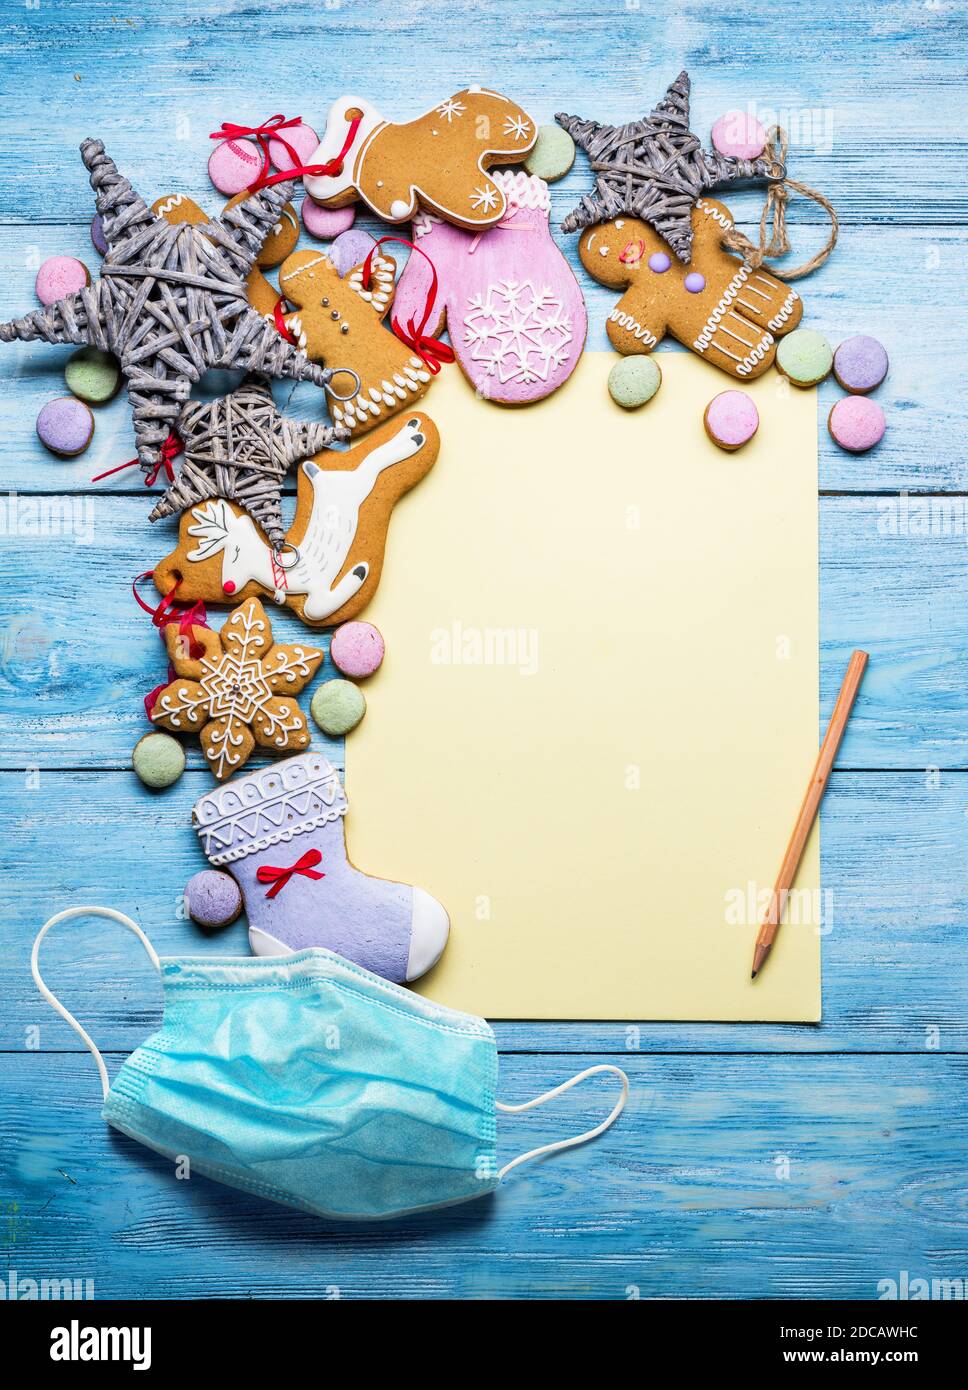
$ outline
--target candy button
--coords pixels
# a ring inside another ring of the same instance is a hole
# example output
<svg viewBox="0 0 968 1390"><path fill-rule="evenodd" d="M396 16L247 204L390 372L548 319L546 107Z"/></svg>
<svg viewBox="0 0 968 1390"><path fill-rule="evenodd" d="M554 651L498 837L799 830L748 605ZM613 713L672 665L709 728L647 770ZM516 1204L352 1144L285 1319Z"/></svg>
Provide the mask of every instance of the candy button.
<svg viewBox="0 0 968 1390"><path fill-rule="evenodd" d="M648 264L649 268L654 272L658 274L664 273L670 268L671 262L670 258L666 253L660 252L656 252L649 257Z"/></svg>
<svg viewBox="0 0 968 1390"><path fill-rule="evenodd" d="M44 261L38 270L35 283L36 294L42 304L49 305L90 285L90 275L85 265L77 258L65 256L54 256Z"/></svg>
<svg viewBox="0 0 968 1390"><path fill-rule="evenodd" d="M330 654L334 664L344 675L362 680L376 672L384 659L385 649L384 639L378 629L370 623L357 621L345 623L336 629L331 639Z"/></svg>
<svg viewBox="0 0 968 1390"><path fill-rule="evenodd" d="M732 452L749 442L757 432L759 421L757 409L750 396L740 390L728 390L717 395L709 402L704 413L704 425L709 438L721 449Z"/></svg>
<svg viewBox="0 0 968 1390"><path fill-rule="evenodd" d="M608 390L614 402L625 409L635 409L651 400L660 387L662 378L660 368L651 356L637 355L623 358L611 368L608 378Z"/></svg>
<svg viewBox="0 0 968 1390"><path fill-rule="evenodd" d="M153 732L143 736L134 747L132 758L132 767L144 785L153 789L166 788L178 780L185 768L185 752L180 742L167 733Z"/></svg>
<svg viewBox="0 0 968 1390"><path fill-rule="evenodd" d="M543 125L538 128L536 142L530 153L524 162L524 167L528 173L551 183L567 174L575 161L576 149L573 139L567 131L556 125Z"/></svg>
<svg viewBox="0 0 968 1390"><path fill-rule="evenodd" d="M745 112L734 110L726 113L715 122L712 128L712 144L720 154L744 160L755 160L762 154L766 145L766 131L757 119Z"/></svg>
<svg viewBox="0 0 968 1390"><path fill-rule="evenodd" d="M279 133L297 154L300 166L305 166L314 154L319 145L319 139L315 131L304 123L288 128ZM269 141L268 150L271 163L279 171L287 172L297 167L293 162L292 158L280 138L274 138Z"/></svg>
<svg viewBox="0 0 968 1390"><path fill-rule="evenodd" d="M705 287L706 282L704 276L698 272L691 272L684 278L684 286L687 292L695 294L701 292Z"/></svg>
<svg viewBox="0 0 968 1390"><path fill-rule="evenodd" d="M776 352L776 367L795 385L802 388L813 386L823 380L831 371L833 355L829 344L822 334L814 330L799 328L781 339Z"/></svg>
<svg viewBox="0 0 968 1390"><path fill-rule="evenodd" d="M44 446L53 453L65 458L78 455L88 447L94 432L94 417L87 405L72 396L65 396L47 403L38 414L36 425L37 434Z"/></svg>
<svg viewBox="0 0 968 1390"><path fill-rule="evenodd" d="M65 367L65 380L70 391L82 401L92 405L101 405L113 398L121 385L121 371L117 360L112 354L93 347L84 347L73 354Z"/></svg>
<svg viewBox="0 0 968 1390"><path fill-rule="evenodd" d="M90 232L92 243L99 254L103 255L107 254L108 248L107 240L104 235L102 219L100 215L96 214L93 218L91 224Z"/></svg>
<svg viewBox="0 0 968 1390"><path fill-rule="evenodd" d="M878 443L885 433L886 425L883 411L877 403L863 396L851 395L837 402L829 413L828 428L832 438L842 448L853 453L863 453Z"/></svg>
<svg viewBox="0 0 968 1390"><path fill-rule="evenodd" d="M326 682L317 689L311 701L310 711L315 722L322 731L332 737L340 737L352 731L361 721L366 711L366 702L362 692L350 681L335 679Z"/></svg>
<svg viewBox="0 0 968 1390"><path fill-rule="evenodd" d="M838 346L833 356L833 370L838 383L846 390L855 394L862 394L871 391L881 384L887 375L889 364L888 354L882 344L875 338L864 335L857 335L847 339Z"/></svg>
<svg viewBox="0 0 968 1390"><path fill-rule="evenodd" d="M256 181L263 164L261 152L256 144L247 140L228 140L217 145L208 161L208 174L213 185L221 192L227 195L234 195L248 188Z"/></svg>
<svg viewBox="0 0 968 1390"><path fill-rule="evenodd" d="M206 930L214 930L229 925L237 919L242 909L242 896L238 884L228 873L215 870L204 870L195 874L187 883L184 895L186 907L191 918L196 924Z"/></svg>
<svg viewBox="0 0 968 1390"><path fill-rule="evenodd" d="M322 207L307 195L303 200L301 212L304 226L310 234L324 240L332 239L352 227L356 213L355 205L337 209L330 209Z"/></svg>

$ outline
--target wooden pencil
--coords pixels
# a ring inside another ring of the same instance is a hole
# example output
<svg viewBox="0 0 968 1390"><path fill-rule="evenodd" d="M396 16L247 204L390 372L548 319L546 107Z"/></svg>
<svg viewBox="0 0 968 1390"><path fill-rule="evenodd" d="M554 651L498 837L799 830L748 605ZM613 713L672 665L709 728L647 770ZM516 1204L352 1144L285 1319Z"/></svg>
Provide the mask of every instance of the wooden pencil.
<svg viewBox="0 0 968 1390"><path fill-rule="evenodd" d="M801 857L827 785L868 660L868 653L856 649L851 657L795 824L777 877L772 897L756 940L752 968L752 979L756 978L773 946L788 893L795 879Z"/></svg>

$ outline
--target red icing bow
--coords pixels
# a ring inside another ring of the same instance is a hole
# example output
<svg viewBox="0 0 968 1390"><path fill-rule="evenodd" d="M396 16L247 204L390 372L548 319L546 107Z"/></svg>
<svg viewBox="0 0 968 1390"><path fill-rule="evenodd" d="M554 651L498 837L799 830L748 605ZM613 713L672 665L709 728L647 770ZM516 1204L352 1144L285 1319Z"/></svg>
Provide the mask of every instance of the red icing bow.
<svg viewBox="0 0 968 1390"><path fill-rule="evenodd" d="M217 140L231 140L254 137L259 146L263 162L259 174L247 191L251 195L270 185L305 176L328 177L338 176L342 171L344 159L351 147L362 119L362 113L350 120L343 147L337 156L326 164L302 166L299 154L279 132L302 124L302 117L287 119L280 113L270 117L259 126L244 126L231 122L223 122L219 130L210 133L210 138ZM293 168L270 174L269 139L276 139L282 144L292 162Z"/></svg>
<svg viewBox="0 0 968 1390"><path fill-rule="evenodd" d="M424 257L430 267L431 283L426 298L422 316L418 325L413 315L405 326L396 317L391 320L395 335L419 356L432 375L439 374L441 363L452 363L456 358L452 347L425 333L426 327L431 315L437 294L438 276L432 260L421 248L405 238L388 235L378 239L364 262L362 274L362 285L365 290L369 290L372 261L378 247L387 242L399 242Z"/></svg>
<svg viewBox="0 0 968 1390"><path fill-rule="evenodd" d="M289 881L295 873L316 880L326 877L324 873L316 870L314 866L322 861L322 853L317 849L312 849L303 854L301 858L289 867L281 867L266 865L259 868L256 875L258 882L273 884L265 894L266 898L274 898Z"/></svg>

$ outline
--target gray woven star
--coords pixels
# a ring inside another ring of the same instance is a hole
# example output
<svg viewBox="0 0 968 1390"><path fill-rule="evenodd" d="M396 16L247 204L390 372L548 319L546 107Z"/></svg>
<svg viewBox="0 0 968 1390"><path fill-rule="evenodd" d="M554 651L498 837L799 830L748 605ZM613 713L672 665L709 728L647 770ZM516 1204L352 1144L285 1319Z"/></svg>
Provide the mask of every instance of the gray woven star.
<svg viewBox="0 0 968 1390"><path fill-rule="evenodd" d="M742 160L703 150L699 140L689 129L690 78L683 70L649 117L617 128L561 113L555 119L589 155L592 172L596 175L595 188L561 224L565 232L587 227L625 213L651 224L683 263L691 260L692 231L690 214L702 191L741 180L776 181L784 177L784 167L771 159Z"/></svg>
<svg viewBox="0 0 968 1390"><path fill-rule="evenodd" d="M248 377L236 390L209 403L189 402L182 410L177 426L186 452L178 475L149 515L150 522L180 512L199 501L218 497L239 503L262 528L277 552L286 538L281 515L281 490L288 467L328 447L335 439L348 439L350 429L288 419L276 409L266 377Z"/></svg>
<svg viewBox="0 0 968 1390"><path fill-rule="evenodd" d="M20 319L0 325L0 341L20 340L86 344L115 353L126 377L140 462L147 475L158 467L161 446L189 396L192 384L213 367L259 370L274 378L288 377L325 386L333 371L312 363L248 305L245 280L268 233L274 228L293 187L288 181L268 187L203 225L172 224L153 214L96 140L88 139L79 147L92 184L108 247L99 279L85 288Z"/></svg>

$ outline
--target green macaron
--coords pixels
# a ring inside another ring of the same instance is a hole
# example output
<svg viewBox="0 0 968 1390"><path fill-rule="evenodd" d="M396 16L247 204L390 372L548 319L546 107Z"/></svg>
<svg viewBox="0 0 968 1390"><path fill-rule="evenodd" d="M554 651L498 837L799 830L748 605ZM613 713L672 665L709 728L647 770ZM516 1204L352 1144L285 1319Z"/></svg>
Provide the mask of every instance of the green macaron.
<svg viewBox="0 0 968 1390"><path fill-rule="evenodd" d="M366 702L362 691L352 682L339 679L332 679L319 686L312 698L310 712L315 722L323 732L332 737L340 737L352 731L361 722L366 710Z"/></svg>
<svg viewBox="0 0 968 1390"><path fill-rule="evenodd" d="M538 128L536 143L524 162L524 166L528 173L540 177L549 183L564 176L571 168L575 160L576 148L571 135L559 125L544 125Z"/></svg>
<svg viewBox="0 0 968 1390"><path fill-rule="evenodd" d="M71 356L65 368L65 376L68 389L81 400L92 405L101 405L113 398L121 384L121 371L117 360L111 353L92 347L84 347Z"/></svg>
<svg viewBox="0 0 968 1390"><path fill-rule="evenodd" d="M662 380L661 370L652 357L645 355L635 355L623 358L611 368L608 378L608 389L613 401L624 409L635 409L650 401L658 391Z"/></svg>
<svg viewBox="0 0 968 1390"><path fill-rule="evenodd" d="M797 387L806 388L816 385L827 377L833 367L833 353L830 345L824 336L815 330L799 328L780 339L775 358L777 369Z"/></svg>
<svg viewBox="0 0 968 1390"><path fill-rule="evenodd" d="M177 781L184 771L186 762L184 749L179 741L167 733L153 732L143 736L135 746L132 756L133 769L144 785L155 790L165 788Z"/></svg>

